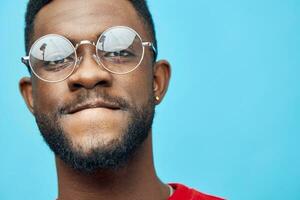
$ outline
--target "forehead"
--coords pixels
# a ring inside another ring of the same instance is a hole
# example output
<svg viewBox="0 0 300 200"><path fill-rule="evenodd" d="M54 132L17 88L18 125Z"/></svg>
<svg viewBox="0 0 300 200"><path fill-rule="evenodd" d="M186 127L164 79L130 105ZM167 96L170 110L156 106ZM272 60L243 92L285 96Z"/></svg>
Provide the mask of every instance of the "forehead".
<svg viewBox="0 0 300 200"><path fill-rule="evenodd" d="M147 37L147 32L144 27L142 21L135 10L131 3L127 0L71 0L73 1L65 0L54 0L40 10L35 19L33 40L47 34L54 33L59 34L76 41L85 39L96 40L97 36L106 29L110 27L119 25L128 26L136 30L143 37Z"/></svg>

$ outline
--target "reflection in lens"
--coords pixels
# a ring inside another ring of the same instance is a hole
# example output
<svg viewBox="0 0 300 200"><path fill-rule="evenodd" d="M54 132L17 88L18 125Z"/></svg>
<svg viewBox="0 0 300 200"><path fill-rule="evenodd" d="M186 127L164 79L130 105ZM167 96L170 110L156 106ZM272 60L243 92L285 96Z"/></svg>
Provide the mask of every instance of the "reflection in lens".
<svg viewBox="0 0 300 200"><path fill-rule="evenodd" d="M143 52L143 48L141 40L138 34L133 30L129 28L125 27L114 27L104 32L100 37L97 43L97 55L101 63L110 71L117 73L126 73L132 70L137 67L141 60Z"/></svg>
<svg viewBox="0 0 300 200"><path fill-rule="evenodd" d="M39 39L34 43L30 52L30 64L33 71L37 76L45 80L50 81L57 81L61 80L65 78L71 74L75 66L76 59L76 55L75 50L72 44L65 38L61 36L52 34L51 35L47 35Z"/></svg>

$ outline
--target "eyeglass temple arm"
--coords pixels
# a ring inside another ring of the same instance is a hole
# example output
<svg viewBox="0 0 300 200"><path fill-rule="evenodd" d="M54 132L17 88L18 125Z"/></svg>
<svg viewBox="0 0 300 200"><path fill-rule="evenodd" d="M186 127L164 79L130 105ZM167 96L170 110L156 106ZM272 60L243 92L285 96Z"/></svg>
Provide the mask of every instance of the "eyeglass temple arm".
<svg viewBox="0 0 300 200"><path fill-rule="evenodd" d="M142 45L145 46L151 47L153 51L155 54L155 56L157 52L155 47L154 47L153 43L149 42L142 42Z"/></svg>
<svg viewBox="0 0 300 200"><path fill-rule="evenodd" d="M23 63L28 66L29 66L29 56L23 56L25 57L21 57L21 59L22 63Z"/></svg>

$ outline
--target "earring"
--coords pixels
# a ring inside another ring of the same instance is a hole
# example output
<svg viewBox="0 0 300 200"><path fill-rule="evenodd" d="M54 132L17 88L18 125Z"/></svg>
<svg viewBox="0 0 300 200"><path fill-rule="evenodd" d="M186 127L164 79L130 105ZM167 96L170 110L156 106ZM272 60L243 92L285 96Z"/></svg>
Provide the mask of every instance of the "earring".
<svg viewBox="0 0 300 200"><path fill-rule="evenodd" d="M156 101L159 101L160 100L159 96L155 96Z"/></svg>

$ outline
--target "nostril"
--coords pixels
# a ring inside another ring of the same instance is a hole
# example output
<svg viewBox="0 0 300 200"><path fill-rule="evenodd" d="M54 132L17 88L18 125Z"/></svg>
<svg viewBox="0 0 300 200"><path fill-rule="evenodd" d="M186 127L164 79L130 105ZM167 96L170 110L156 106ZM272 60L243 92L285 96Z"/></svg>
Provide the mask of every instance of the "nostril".
<svg viewBox="0 0 300 200"><path fill-rule="evenodd" d="M73 90L77 90L82 88L91 89L97 87L97 86L102 87L109 87L110 85L109 81L105 80L101 80L97 82L93 85L87 85L86 83L80 82L73 82L71 85L71 89Z"/></svg>
<svg viewBox="0 0 300 200"><path fill-rule="evenodd" d="M72 86L73 91L74 90L79 89L84 87L82 84L78 83L73 83Z"/></svg>

